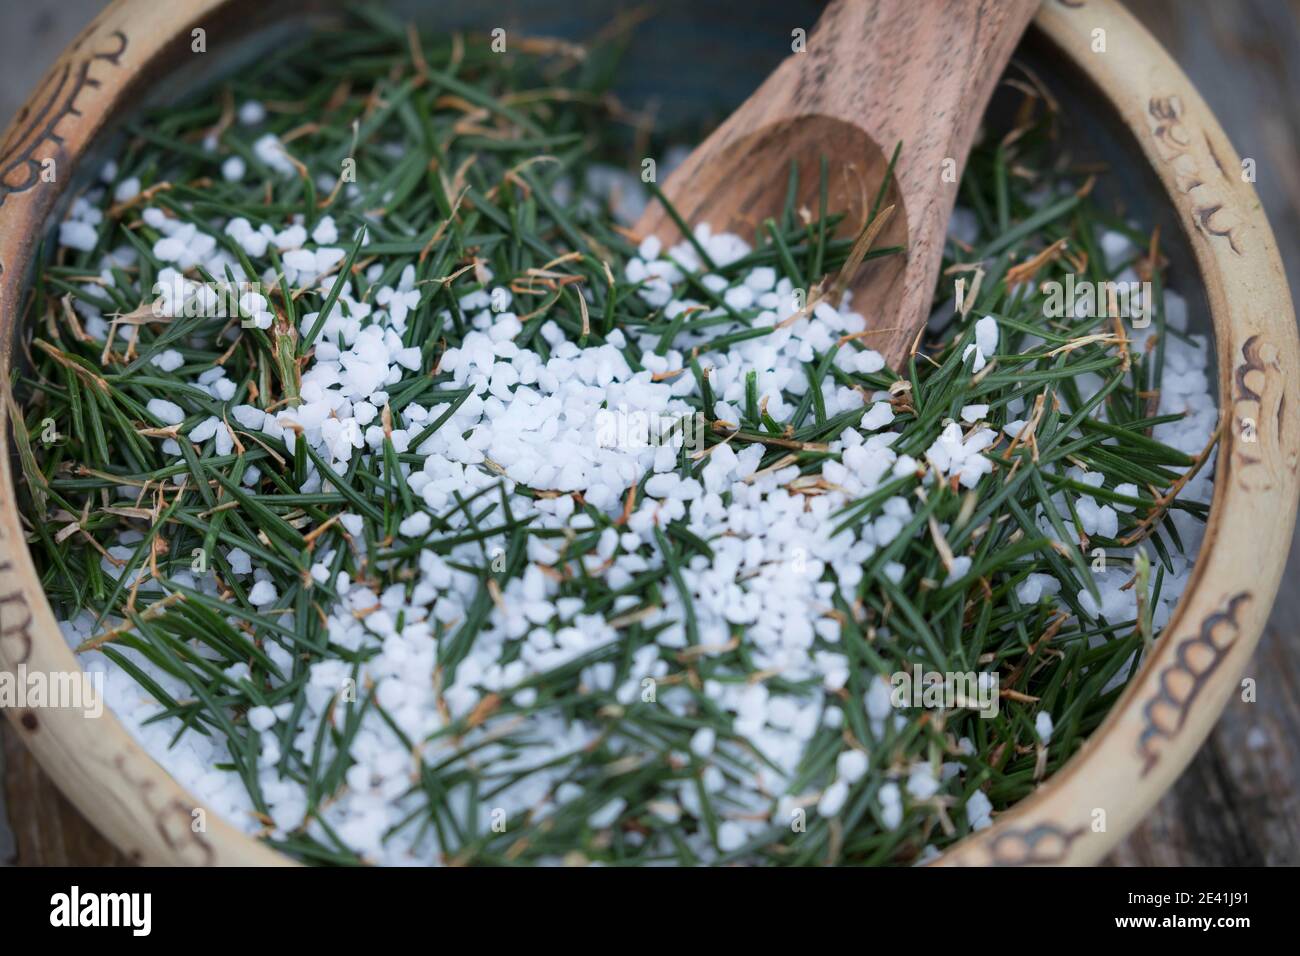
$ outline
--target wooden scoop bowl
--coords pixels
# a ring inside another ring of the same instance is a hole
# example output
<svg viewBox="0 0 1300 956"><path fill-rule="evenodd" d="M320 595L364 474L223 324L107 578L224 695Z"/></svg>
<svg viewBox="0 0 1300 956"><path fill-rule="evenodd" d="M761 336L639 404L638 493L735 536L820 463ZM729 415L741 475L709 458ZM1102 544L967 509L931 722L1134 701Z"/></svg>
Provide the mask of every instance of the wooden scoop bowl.
<svg viewBox="0 0 1300 956"><path fill-rule="evenodd" d="M871 261L839 280L853 293L852 306L876 333L863 339L894 367L909 354L928 316L949 218L972 139L997 80L1039 3L1027 0L833 0L807 39L805 52L795 52L671 174L663 192L687 224L705 223L751 241L767 218L779 218L786 197L792 161L799 167L797 206L817 215L821 157L827 157L828 213L844 212L838 236L856 236L863 230L897 144L902 146L875 225L874 247L904 245L907 253ZM640 236L656 235L667 243L681 239L680 232L660 202L650 204L635 228Z"/></svg>

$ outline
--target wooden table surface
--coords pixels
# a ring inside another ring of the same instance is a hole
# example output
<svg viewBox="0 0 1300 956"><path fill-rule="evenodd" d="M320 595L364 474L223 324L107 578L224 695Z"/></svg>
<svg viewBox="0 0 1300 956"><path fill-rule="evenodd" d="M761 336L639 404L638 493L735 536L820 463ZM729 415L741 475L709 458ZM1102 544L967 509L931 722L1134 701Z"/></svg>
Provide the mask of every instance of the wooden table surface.
<svg viewBox="0 0 1300 956"><path fill-rule="evenodd" d="M1269 625L1247 674L1257 680L1257 702L1232 701L1196 759L1146 820L1114 853L1109 862L1120 865L1300 865L1300 642L1300 543L1297 539ZM1176 57L1214 110L1240 155L1257 160L1257 187L1275 230L1293 290L1300 285L1300 0L1130 0L1129 6ZM124 860L80 815L47 779L4 721L0 719L0 864L118 864ZM14 113L44 67L102 5L101 0L61 0L41 10L13 3L0 12L0 119Z"/></svg>

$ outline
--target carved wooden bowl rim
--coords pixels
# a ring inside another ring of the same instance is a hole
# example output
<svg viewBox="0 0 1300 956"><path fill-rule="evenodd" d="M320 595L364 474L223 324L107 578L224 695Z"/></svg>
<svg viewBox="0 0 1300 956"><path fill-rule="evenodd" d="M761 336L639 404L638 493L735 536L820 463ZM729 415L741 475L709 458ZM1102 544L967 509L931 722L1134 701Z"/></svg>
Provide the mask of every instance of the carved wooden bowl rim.
<svg viewBox="0 0 1300 956"><path fill-rule="evenodd" d="M1281 576L1295 519L1300 443L1296 329L1291 299L1272 234L1252 185L1241 180L1241 161L1205 103L1166 52L1116 0L1046 0L1035 24L1102 93L1138 141L1181 220L1209 301L1216 341L1220 407L1229 418L1219 450L1214 498L1201 556L1164 636L1107 718L1069 762L1033 794L943 854L937 863L965 865L1097 862L1139 821L1187 764L1234 692L1266 621ZM186 45L195 26L241 32L231 10L240 0L116 0L61 55L0 142L0 410L6 453L0 456L0 668L57 672L79 667L58 628L31 562L17 512L9 444L10 378L16 323L38 239L71 172L111 115L134 102L148 78L164 74L168 51ZM59 787L97 827L135 861L163 864L285 864L288 858L208 813L206 833L193 833L190 813L201 804L163 770L109 712L92 721L71 710L9 712L13 724ZM57 156L59 183L39 184L39 158ZM1107 53L1090 50L1096 29L1106 30Z"/></svg>

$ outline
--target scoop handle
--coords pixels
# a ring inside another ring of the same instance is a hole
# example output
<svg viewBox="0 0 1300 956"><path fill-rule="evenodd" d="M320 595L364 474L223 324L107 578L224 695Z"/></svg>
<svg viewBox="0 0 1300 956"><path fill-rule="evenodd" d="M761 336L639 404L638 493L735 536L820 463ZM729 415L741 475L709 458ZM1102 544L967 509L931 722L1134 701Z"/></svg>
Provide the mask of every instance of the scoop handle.
<svg viewBox="0 0 1300 956"><path fill-rule="evenodd" d="M901 358L927 317L942 256L945 233L972 142L996 83L1039 5L1038 0L832 0L809 37L806 53L793 53L769 79L774 89L761 88L755 101L771 96L774 109L792 114L826 114L860 127L888 155L901 143L895 176L907 222L908 261L899 294L898 339L890 345L879 343L892 360Z"/></svg>
<svg viewBox="0 0 1300 956"><path fill-rule="evenodd" d="M789 115L825 114L860 127L887 152L902 142L898 179L928 183L939 181L943 159L955 159L959 175L985 107L1006 63L1039 5L1039 0L832 0L807 40L806 52L791 54L753 98L769 101L769 110Z"/></svg>

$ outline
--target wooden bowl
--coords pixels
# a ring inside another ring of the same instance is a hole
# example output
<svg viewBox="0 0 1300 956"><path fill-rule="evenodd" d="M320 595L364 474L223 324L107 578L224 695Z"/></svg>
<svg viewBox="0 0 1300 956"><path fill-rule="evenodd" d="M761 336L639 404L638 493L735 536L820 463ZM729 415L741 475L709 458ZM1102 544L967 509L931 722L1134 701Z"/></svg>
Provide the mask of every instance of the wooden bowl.
<svg viewBox="0 0 1300 956"><path fill-rule="evenodd" d="M1036 792L942 855L940 864L1096 863L1138 822L1187 764L1234 692L1265 624L1288 551L1296 510L1300 431L1296 319L1276 245L1253 187L1243 179L1240 159L1188 79L1147 31L1115 0L1046 0L1035 22L1039 37L1055 51L1048 67L1081 72L1164 195L1160 203L1180 226L1189 269L1199 274L1201 288L1181 291L1205 302L1215 338L1220 407L1226 415L1206 536L1188 586L1159 643L1106 719L1068 763ZM11 369L21 356L19 322L35 250L78 167L120 114L132 111L161 77L178 87L177 65L194 74L191 32L202 27L210 50L219 50L285 16L286 7L239 0L117 0L69 46L9 128L0 151L0 425L8 441ZM153 760L110 712L93 721L72 710L42 709L7 713L18 732L65 794L132 860L162 864L283 864L291 861L209 813L205 833L191 827L196 800ZM15 500L11 454L0 455L0 668L68 672L80 666L59 631L28 554ZM58 182L42 182L41 159L57 159ZM1097 30L1105 30L1105 52L1092 51Z"/></svg>

